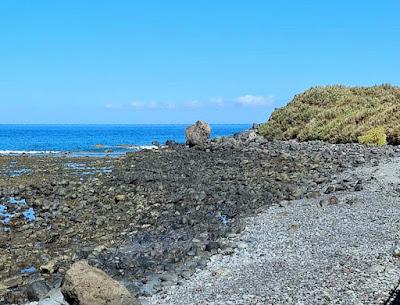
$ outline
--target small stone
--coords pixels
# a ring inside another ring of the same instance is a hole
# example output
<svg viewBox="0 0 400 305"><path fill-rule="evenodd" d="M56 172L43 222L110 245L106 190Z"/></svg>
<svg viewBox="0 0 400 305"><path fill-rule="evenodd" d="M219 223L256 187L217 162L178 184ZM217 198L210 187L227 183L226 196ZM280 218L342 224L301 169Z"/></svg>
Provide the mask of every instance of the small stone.
<svg viewBox="0 0 400 305"><path fill-rule="evenodd" d="M178 276L176 274L172 273L167 273L167 272L160 275L160 280L163 282L167 282L175 284L178 282Z"/></svg>
<svg viewBox="0 0 400 305"><path fill-rule="evenodd" d="M329 205L335 205L339 203L339 201L337 197L335 196L331 196L328 201Z"/></svg>
<svg viewBox="0 0 400 305"><path fill-rule="evenodd" d="M46 296L47 294L51 289L49 285L44 281L43 280L39 280L32 283L28 285L26 292L27 292L27 296L29 301L38 301Z"/></svg>
<svg viewBox="0 0 400 305"><path fill-rule="evenodd" d="M288 208L289 202L290 201L284 200L283 200L279 202L279 206L282 207L286 208L287 206Z"/></svg>
<svg viewBox="0 0 400 305"><path fill-rule="evenodd" d="M361 180L359 180L355 186L354 189L355 191L359 191L363 190L363 185Z"/></svg>
<svg viewBox="0 0 400 305"><path fill-rule="evenodd" d="M400 242L397 241L393 247L392 249L392 253L394 257L400 257Z"/></svg>
<svg viewBox="0 0 400 305"><path fill-rule="evenodd" d="M45 264L41 266L40 267L40 271L43 273L49 274L53 274L56 271L58 260L54 259L52 260L51 260Z"/></svg>
<svg viewBox="0 0 400 305"><path fill-rule="evenodd" d="M214 241L211 241L207 243L205 249L209 252L218 250L220 248L220 244L218 242Z"/></svg>
<svg viewBox="0 0 400 305"><path fill-rule="evenodd" d="M124 195L120 194L120 195L115 196L115 202L122 202L126 201L126 195Z"/></svg>
<svg viewBox="0 0 400 305"><path fill-rule="evenodd" d="M319 202L319 206L321 207L325 207L329 205L335 205L339 203L339 201L337 197L336 196L332 196L327 199L321 199Z"/></svg>
<svg viewBox="0 0 400 305"><path fill-rule="evenodd" d="M248 248L248 244L244 242L238 242L240 243L236 243L238 244L236 245L238 249L244 249Z"/></svg>
<svg viewBox="0 0 400 305"><path fill-rule="evenodd" d="M307 198L314 199L321 197L321 196L320 192L316 191L315 191L308 193L306 196Z"/></svg>
<svg viewBox="0 0 400 305"><path fill-rule="evenodd" d="M328 186L325 191L325 194L329 194L334 192L335 191L335 187L333 186Z"/></svg>

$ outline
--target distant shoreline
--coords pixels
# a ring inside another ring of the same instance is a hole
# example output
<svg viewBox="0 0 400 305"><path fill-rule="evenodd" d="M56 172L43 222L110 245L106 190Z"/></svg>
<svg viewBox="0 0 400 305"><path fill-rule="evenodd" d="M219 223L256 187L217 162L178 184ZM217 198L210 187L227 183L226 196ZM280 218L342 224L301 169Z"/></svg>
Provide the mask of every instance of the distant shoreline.
<svg viewBox="0 0 400 305"><path fill-rule="evenodd" d="M0 155L62 155L66 153L76 155L102 155L122 155L126 153L148 148L154 148L157 146L164 145L166 141L171 140L177 143L185 143L185 130L187 125L180 124L166 125L143 125L139 124L133 125L65 125L61 124L55 125L3 125L0 125ZM212 131L211 138L230 136L250 128L250 124L218 124L211 125Z"/></svg>

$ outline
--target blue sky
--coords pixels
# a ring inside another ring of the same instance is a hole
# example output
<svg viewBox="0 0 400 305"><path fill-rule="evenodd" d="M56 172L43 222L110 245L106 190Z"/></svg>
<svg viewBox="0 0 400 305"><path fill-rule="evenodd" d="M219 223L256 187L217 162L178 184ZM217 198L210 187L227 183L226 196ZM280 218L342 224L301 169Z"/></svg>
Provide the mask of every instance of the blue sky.
<svg viewBox="0 0 400 305"><path fill-rule="evenodd" d="M248 123L265 121L273 109L287 103L295 94L312 86L328 84L365 85L385 83L400 84L400 1L342 0L322 1L290 0L199 0L195 1L173 0L123 0L105 1L1 0L0 8L0 123L190 123L200 118L212 123Z"/></svg>

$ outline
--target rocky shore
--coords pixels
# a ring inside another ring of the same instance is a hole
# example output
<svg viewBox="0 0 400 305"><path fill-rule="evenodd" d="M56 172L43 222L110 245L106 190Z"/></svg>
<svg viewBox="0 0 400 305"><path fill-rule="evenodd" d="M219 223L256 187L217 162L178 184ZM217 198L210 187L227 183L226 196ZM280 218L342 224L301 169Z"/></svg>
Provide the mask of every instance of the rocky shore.
<svg viewBox="0 0 400 305"><path fill-rule="evenodd" d="M335 197L328 194L341 191L358 192L363 191L365 180L357 174L341 176L344 171L350 172L361 166L375 166L399 154L397 147L370 148L355 144L336 145L321 142L267 141L253 129L232 137L217 139L203 145L185 146L172 143L162 149L142 151L113 159L93 158L0 157L0 230L0 304L20 304L38 299L38 290L43 289L43 293L60 287L67 271L73 263L84 259L124 285L134 297L143 298L182 284L195 273L204 268L215 253L226 257L245 246L235 238L243 229L250 216L254 216L274 205L286 206L289 201L305 199L323 200L321 204L334 204Z"/></svg>

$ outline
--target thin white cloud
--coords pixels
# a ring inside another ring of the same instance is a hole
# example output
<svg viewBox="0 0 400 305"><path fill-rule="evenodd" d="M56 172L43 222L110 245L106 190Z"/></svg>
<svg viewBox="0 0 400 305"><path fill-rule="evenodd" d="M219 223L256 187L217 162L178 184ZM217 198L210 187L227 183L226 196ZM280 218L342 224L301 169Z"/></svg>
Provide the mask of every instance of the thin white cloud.
<svg viewBox="0 0 400 305"><path fill-rule="evenodd" d="M274 97L272 96L265 96L247 95L243 95L245 96L241 96L236 99L237 104L244 107L260 107L271 106L274 102Z"/></svg>
<svg viewBox="0 0 400 305"><path fill-rule="evenodd" d="M203 105L202 103L197 100L193 100L188 102L187 102L182 105L184 108L193 109L201 108Z"/></svg>
<svg viewBox="0 0 400 305"><path fill-rule="evenodd" d="M110 109L122 109L124 106L121 104L115 104L109 103L105 105L105 108Z"/></svg>
<svg viewBox="0 0 400 305"><path fill-rule="evenodd" d="M136 102L131 102L130 105L134 110L140 110L144 108L145 108L146 104L145 104L142 102L134 101Z"/></svg>
<svg viewBox="0 0 400 305"><path fill-rule="evenodd" d="M148 110L174 110L183 109L190 110L203 108L217 108L215 109L238 107L267 107L273 105L274 101L274 96L262 96L252 95L244 95L230 100L226 100L221 97L215 97L205 101L193 100L186 102L179 103L169 102L161 102L149 101L145 102L141 101L135 101L128 104L115 104L109 103L104 106L108 109L119 109L139 111Z"/></svg>
<svg viewBox="0 0 400 305"><path fill-rule="evenodd" d="M159 108L159 104L157 102L151 101L153 102L150 102L147 104L148 108L153 109Z"/></svg>
<svg viewBox="0 0 400 305"><path fill-rule="evenodd" d="M165 103L165 108L168 109L176 109L177 107L178 106L174 103L169 102Z"/></svg>
<svg viewBox="0 0 400 305"><path fill-rule="evenodd" d="M219 97L217 98L211 98L210 101L211 106L218 107L216 108L221 108L225 106L226 104L223 98Z"/></svg>

